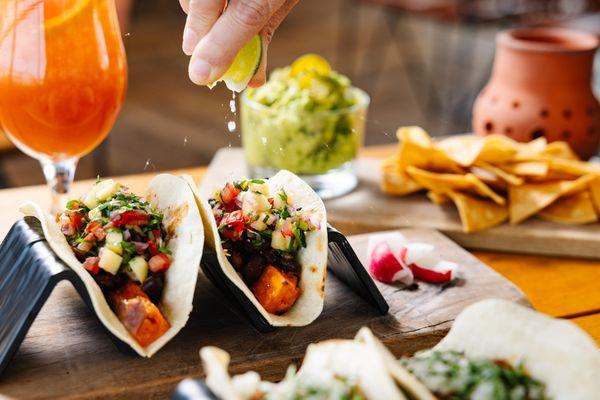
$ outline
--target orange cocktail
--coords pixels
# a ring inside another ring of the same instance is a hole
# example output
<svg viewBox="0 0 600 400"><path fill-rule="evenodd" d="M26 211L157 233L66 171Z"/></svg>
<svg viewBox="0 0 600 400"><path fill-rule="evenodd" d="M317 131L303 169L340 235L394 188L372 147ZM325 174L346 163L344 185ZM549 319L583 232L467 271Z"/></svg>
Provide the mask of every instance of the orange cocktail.
<svg viewBox="0 0 600 400"><path fill-rule="evenodd" d="M35 157L46 157L57 159L81 156L89 152L102 141L112 126L123 101L126 84L126 62L113 4L114 0L2 0L0 16L0 120L6 132L22 150Z"/></svg>
<svg viewBox="0 0 600 400"><path fill-rule="evenodd" d="M94 149L108 134L122 105L126 88L126 60L115 8L114 0L0 0L0 125L19 148L42 162L47 180L57 194L67 191L78 158Z"/></svg>

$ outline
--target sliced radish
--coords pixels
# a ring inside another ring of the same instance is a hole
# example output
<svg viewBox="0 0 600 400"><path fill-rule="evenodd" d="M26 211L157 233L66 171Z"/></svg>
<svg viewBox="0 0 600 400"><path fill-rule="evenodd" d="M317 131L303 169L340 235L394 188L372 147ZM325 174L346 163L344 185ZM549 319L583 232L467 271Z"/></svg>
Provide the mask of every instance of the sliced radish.
<svg viewBox="0 0 600 400"><path fill-rule="evenodd" d="M403 266L399 259L394 255L390 246L387 241L383 241L374 246L370 259L369 268L371 274L373 278L385 283L400 282L406 285L410 285L413 281L413 275L410 269Z"/></svg>
<svg viewBox="0 0 600 400"><path fill-rule="evenodd" d="M456 263L445 260L441 260L434 252L434 245L422 243L412 243L404 246L400 254L400 258L404 265L408 266L416 279L431 283L446 283L456 278L458 267Z"/></svg>

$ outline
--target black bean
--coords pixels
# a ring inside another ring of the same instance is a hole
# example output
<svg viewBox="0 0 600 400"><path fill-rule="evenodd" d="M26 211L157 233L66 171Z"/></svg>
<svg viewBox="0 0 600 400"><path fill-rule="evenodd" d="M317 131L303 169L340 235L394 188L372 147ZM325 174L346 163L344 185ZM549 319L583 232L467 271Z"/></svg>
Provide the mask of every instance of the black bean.
<svg viewBox="0 0 600 400"><path fill-rule="evenodd" d="M242 256L240 252L234 250L230 250L230 255L229 260L233 267L239 272L242 268L244 264L244 261Z"/></svg>
<svg viewBox="0 0 600 400"><path fill-rule="evenodd" d="M267 264L265 258L259 255L254 255L249 258L242 271L243 276L246 283L250 285L254 283L259 278Z"/></svg>
<svg viewBox="0 0 600 400"><path fill-rule="evenodd" d="M146 279L142 285L142 289L150 299L153 303L157 303L161 299L162 292L164 285L164 274L153 274Z"/></svg>
<svg viewBox="0 0 600 400"><path fill-rule="evenodd" d="M299 275L301 270L300 264L292 254L285 253L281 256L279 261L279 265L283 271L297 275Z"/></svg>

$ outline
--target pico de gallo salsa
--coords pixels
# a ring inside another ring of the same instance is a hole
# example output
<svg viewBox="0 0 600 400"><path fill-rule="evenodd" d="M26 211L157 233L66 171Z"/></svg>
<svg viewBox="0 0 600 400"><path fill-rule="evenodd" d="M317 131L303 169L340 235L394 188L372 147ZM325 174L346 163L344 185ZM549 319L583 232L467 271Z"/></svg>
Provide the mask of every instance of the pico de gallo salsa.
<svg viewBox="0 0 600 400"><path fill-rule="evenodd" d="M264 180L255 179L229 182L209 200L218 228L223 248L230 262L257 299L267 312L274 314L282 314L291 309L301 294L299 283L301 276L301 266L297 258L298 251L306 246L306 236L308 232L319 229L319 221L310 211L294 206L290 196L283 188L271 194L269 187Z"/></svg>
<svg viewBox="0 0 600 400"><path fill-rule="evenodd" d="M69 201L64 212L56 217L62 231L77 258L100 286L111 308L134 338L144 347L152 343L168 330L170 325L157 306L161 299L166 272L171 264L171 252L166 248L167 234L162 226L163 214L138 196L129 192L126 188L109 178L96 183L89 192L80 199Z"/></svg>

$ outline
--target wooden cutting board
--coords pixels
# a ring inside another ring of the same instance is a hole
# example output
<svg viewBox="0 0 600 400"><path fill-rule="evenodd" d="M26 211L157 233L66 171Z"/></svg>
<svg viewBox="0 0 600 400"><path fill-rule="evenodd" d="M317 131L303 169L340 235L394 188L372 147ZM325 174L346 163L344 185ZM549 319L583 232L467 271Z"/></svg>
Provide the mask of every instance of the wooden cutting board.
<svg viewBox="0 0 600 400"><path fill-rule="evenodd" d="M540 220L535 218L514 226L507 223L485 231L469 234L463 232L455 205L438 206L429 201L423 192L403 197L387 195L380 191L380 159L362 157L358 162L358 172L360 183L357 189L351 193L342 197L326 201L329 222L344 234L353 234L388 229L396 229L406 227L429 228L437 229L465 248L545 255L600 259L600 224L576 225L569 225ZM243 153L239 147L221 150L216 154L202 183L201 188L204 193L210 193L216 187L222 184L227 177L244 175L246 171Z"/></svg>
<svg viewBox="0 0 600 400"><path fill-rule="evenodd" d="M201 275L196 294L193 311L186 327L168 344L150 359L120 354L70 285L64 281L54 291L38 316L17 354L0 379L0 394L18 398L168 398L177 383L186 377L200 375L198 351L202 346L211 345L219 346L232 354L232 371L237 373L253 369L269 380L282 377L288 364L299 361L309 343L332 338L352 338L361 326L369 326L397 356L432 346L444 336L456 316L465 306L485 298L496 297L529 304L522 292L511 283L441 234L432 230L402 230L409 241L433 243L444 258L459 263L464 278L447 287L420 283L416 290L408 290L390 285L376 283L391 307L387 316L379 316L372 307L330 274L327 279L324 312L314 323L307 327L283 329L267 334L259 334L231 307L226 298ZM364 263L366 257L368 234L349 238L353 247Z"/></svg>

